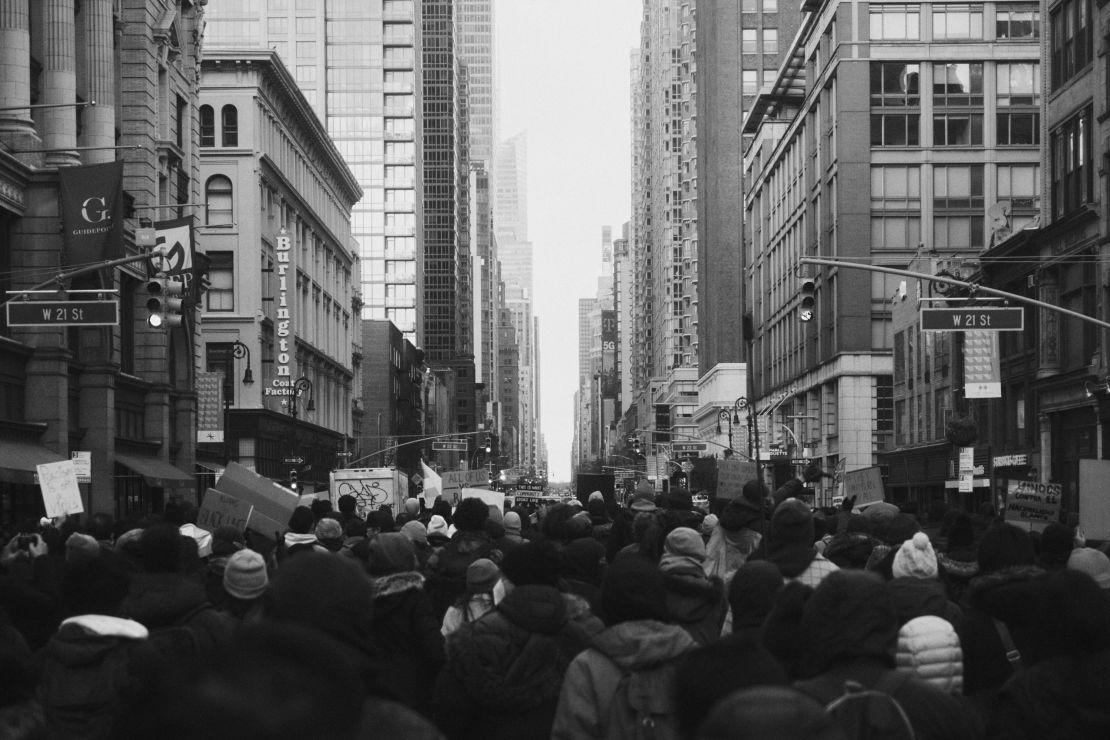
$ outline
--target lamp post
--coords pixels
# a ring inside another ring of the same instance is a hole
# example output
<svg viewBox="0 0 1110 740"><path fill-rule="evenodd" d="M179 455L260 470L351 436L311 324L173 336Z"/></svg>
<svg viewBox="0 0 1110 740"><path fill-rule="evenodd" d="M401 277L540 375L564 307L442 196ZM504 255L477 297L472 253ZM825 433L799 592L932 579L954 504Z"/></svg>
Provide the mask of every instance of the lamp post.
<svg viewBox="0 0 1110 740"><path fill-rule="evenodd" d="M728 424L728 450L727 454L731 455L733 451L733 425L732 412L728 409L721 409L718 411L717 424L717 432L719 435L722 431L721 426L721 420L722 418L726 420Z"/></svg>
<svg viewBox="0 0 1110 740"><path fill-rule="evenodd" d="M230 411L233 400L232 386L230 381L231 371L227 373L229 379L224 397L225 414L224 425L224 442L226 462L230 462L232 448L231 444ZM234 359L241 359L246 358L246 367L241 380L242 385L249 386L254 383L250 355L250 348L238 339L231 342L231 354Z"/></svg>
<svg viewBox="0 0 1110 740"><path fill-rule="evenodd" d="M315 411L315 406L312 394L313 384L304 376L302 376L294 382L293 387L294 394L290 402L290 412L295 421L298 417L298 402L302 393L307 390L310 394L306 406L306 411L311 412Z"/></svg>

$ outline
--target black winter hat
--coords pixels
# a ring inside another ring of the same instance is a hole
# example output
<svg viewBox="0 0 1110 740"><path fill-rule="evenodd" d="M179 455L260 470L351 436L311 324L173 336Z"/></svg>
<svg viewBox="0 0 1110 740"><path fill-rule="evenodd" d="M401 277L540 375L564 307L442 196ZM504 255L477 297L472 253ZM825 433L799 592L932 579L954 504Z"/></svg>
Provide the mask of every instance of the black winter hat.
<svg viewBox="0 0 1110 740"><path fill-rule="evenodd" d="M1073 536L1070 528L1057 522L1053 522L1047 525L1040 536L1040 560L1043 566L1049 569L1060 569L1065 567L1073 548Z"/></svg>
<svg viewBox="0 0 1110 740"><path fill-rule="evenodd" d="M787 544L795 544L812 545L815 540L813 516L807 504L797 498L788 498L781 503L775 511L771 520L770 540L775 547Z"/></svg>
<svg viewBox="0 0 1110 740"><path fill-rule="evenodd" d="M535 585L557 586L560 577L561 563L559 552L552 543L545 541L534 542L530 541L512 549L505 555L501 565L502 573L514 586Z"/></svg>
<svg viewBox="0 0 1110 740"><path fill-rule="evenodd" d="M391 532L395 530L395 522L393 517L388 509L378 509L380 510L369 512L366 516L366 523L368 528L375 528L382 532Z"/></svg>
<svg viewBox="0 0 1110 740"><path fill-rule="evenodd" d="M1035 552L1031 538L1025 530L1002 521L989 527L983 535L978 550L978 561L981 575L1008 567L1035 564Z"/></svg>
<svg viewBox="0 0 1110 740"><path fill-rule="evenodd" d="M644 557L630 554L617 557L609 567L603 579L600 598L603 619L608 627L627 621L646 620L671 621L666 606L666 595L662 573L654 562Z"/></svg>
<svg viewBox="0 0 1110 740"><path fill-rule="evenodd" d="M464 498L455 509L453 523L458 531L483 531L485 522L489 517L489 506L479 498Z"/></svg>
<svg viewBox="0 0 1110 740"><path fill-rule="evenodd" d="M729 584L728 599L733 615L733 627L760 625L771 611L784 584L784 579L777 566L767 560L749 560L738 569Z"/></svg>
<svg viewBox="0 0 1110 740"><path fill-rule="evenodd" d="M894 601L886 583L875 573L843 569L832 573L823 579L805 605L802 618L802 631L809 641L808 649L813 667L819 674L840 660L862 657L879 658L893 667L899 626Z"/></svg>

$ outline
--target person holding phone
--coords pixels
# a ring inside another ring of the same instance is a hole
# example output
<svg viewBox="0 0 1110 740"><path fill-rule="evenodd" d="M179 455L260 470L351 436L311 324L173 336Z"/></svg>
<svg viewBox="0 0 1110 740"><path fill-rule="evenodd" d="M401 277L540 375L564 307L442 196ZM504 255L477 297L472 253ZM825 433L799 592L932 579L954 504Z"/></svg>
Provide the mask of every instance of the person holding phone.
<svg viewBox="0 0 1110 740"><path fill-rule="evenodd" d="M61 603L60 591L53 557L49 558L49 546L39 533L20 533L10 539L0 552L0 603L7 612L14 627L22 633L33 651L42 646L57 628Z"/></svg>

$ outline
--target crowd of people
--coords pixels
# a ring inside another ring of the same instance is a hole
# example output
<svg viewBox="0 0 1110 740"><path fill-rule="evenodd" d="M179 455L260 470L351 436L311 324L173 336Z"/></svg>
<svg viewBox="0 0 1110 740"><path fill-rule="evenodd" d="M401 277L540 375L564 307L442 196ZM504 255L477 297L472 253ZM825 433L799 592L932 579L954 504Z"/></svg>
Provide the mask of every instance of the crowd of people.
<svg viewBox="0 0 1110 740"><path fill-rule="evenodd" d="M1008 523L994 512L931 511L927 522L886 502L816 511L802 500L799 480L771 493L753 480L740 496L701 511L681 488L659 494L644 480L621 508L596 491L583 500L526 510L500 510L474 498L426 507L417 499L359 516L351 496L296 509L285 531L269 536L225 525L210 532L196 526L196 512L178 506L142 520L117 522L105 515L25 524L7 535L0 557L0 735L4 739L197 738L732 738L1110 738L1110 558L1077 530L1054 522L1038 533Z"/></svg>

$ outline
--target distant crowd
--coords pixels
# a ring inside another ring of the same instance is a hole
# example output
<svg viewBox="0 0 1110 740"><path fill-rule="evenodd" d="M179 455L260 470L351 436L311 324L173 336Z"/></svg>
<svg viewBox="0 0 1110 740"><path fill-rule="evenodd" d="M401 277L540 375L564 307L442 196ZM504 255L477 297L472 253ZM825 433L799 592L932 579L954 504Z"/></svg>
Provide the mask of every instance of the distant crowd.
<svg viewBox="0 0 1110 740"><path fill-rule="evenodd" d="M296 509L283 532L199 528L195 510L172 505L160 515L119 523L107 515L27 522L4 535L0 561L0 736L3 740L145 738L180 739L540 738L918 738L1110 738L1110 560L1105 543L1086 542L1082 532L1055 522L1036 532L1005 522L988 506L974 513L936 508L924 521L890 503L816 511L801 500L801 480L772 492L750 480L739 497L700 510L685 489L659 494L645 480L620 508L597 491L580 501L502 511L474 498L427 507L417 499L360 515L350 496Z"/></svg>

